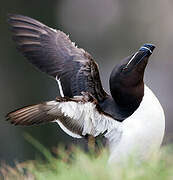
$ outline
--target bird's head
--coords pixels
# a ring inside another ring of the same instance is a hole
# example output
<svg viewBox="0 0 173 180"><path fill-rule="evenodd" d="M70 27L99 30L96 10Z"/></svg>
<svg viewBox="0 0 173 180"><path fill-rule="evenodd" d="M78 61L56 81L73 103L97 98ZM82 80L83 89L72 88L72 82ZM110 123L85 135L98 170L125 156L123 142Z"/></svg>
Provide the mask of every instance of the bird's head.
<svg viewBox="0 0 173 180"><path fill-rule="evenodd" d="M151 44L144 44L138 51L127 57L120 62L113 70L111 75L115 82L115 78L116 80L115 84L119 82L122 86L122 84L129 86L132 86L142 81L143 81L143 77L146 65L147 65L148 61L149 58L155 48L155 46Z"/></svg>
<svg viewBox="0 0 173 180"><path fill-rule="evenodd" d="M133 102L137 97L141 102L144 92L144 85L143 81L144 73L149 58L155 48L155 46L151 44L145 44L141 47L140 47L138 51L129 56L124 59L117 65L116 65L111 74L110 81L110 86L111 94L112 94L114 98L115 96L118 103L126 104L127 97L128 99L128 103L129 101Z"/></svg>

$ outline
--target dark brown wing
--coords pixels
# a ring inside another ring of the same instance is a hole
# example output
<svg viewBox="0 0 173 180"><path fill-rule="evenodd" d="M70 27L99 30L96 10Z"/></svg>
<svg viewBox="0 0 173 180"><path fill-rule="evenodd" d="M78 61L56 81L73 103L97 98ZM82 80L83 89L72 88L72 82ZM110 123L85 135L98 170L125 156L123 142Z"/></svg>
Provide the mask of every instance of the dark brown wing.
<svg viewBox="0 0 173 180"><path fill-rule="evenodd" d="M78 103L74 101L66 101L65 102L63 98L61 99L60 97L59 101L50 101L34 105L27 106L14 111L7 114L6 118L13 124L16 125L20 125L27 126L45 123L52 122L57 122L61 127L64 131L64 127L70 131L72 136L76 137L80 137L82 136L83 126L84 122L83 124L84 119L80 117L83 111L82 110L78 108ZM67 108L69 110L66 112Z"/></svg>
<svg viewBox="0 0 173 180"><path fill-rule="evenodd" d="M51 122L57 122L64 131L69 135L73 137L80 138L87 135L87 134L91 135L95 137L106 132L111 132L114 128L116 132L121 123L117 121L110 116L99 109L98 108L98 102L93 96L88 93L81 93L84 95L73 98L63 97L57 97L55 101L50 101L34 105L27 106L12 112L8 113L6 117L12 124L17 125L23 125L27 126L44 123Z"/></svg>
<svg viewBox="0 0 173 180"><path fill-rule="evenodd" d="M64 95L70 97L81 95L82 91L91 93L96 99L100 101L104 99L107 94L103 89L101 83L97 64L94 61L90 55L82 49L78 48L72 43L67 35L60 31L52 29L45 25L31 18L24 16L11 14L13 15L9 15L9 23L12 28L13 38L16 43L19 50L29 61L42 71L48 73L50 76L57 77L61 82Z"/></svg>

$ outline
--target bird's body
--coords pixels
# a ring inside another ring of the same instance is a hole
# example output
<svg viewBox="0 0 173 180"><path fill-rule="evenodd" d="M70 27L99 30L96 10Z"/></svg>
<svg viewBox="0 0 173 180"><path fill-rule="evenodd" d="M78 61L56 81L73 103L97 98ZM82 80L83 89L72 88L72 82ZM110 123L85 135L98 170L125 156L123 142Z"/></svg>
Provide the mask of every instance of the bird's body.
<svg viewBox="0 0 173 180"><path fill-rule="evenodd" d="M145 85L144 96L142 101L140 105L136 111L129 117L123 121L121 125L122 127L122 135L118 142L113 140L110 144L110 157L109 161L111 162L120 161L133 153L137 154L138 158L142 158L141 159L149 157L152 153L157 151L159 148L162 142L164 134L165 128L165 119L163 110L158 100L151 90Z"/></svg>
<svg viewBox="0 0 173 180"><path fill-rule="evenodd" d="M144 71L148 61L149 57L152 53L155 47L149 44L145 44L135 53L121 61L112 71L110 79L110 87L111 95L105 92L101 84L98 66L90 55L82 49L76 47L64 33L53 29L31 18L20 15L9 15L9 22L12 27L13 37L18 46L19 51L33 64L42 71L53 77L58 81L61 97L57 97L55 100L25 107L8 114L6 118L16 125L29 125L38 124L46 122L57 122L62 129L69 135L75 138L81 138L89 135L96 137L103 133L108 142L110 149L110 161L114 162L133 152L136 148L141 157L151 153L152 146L158 149L162 141L164 133L164 115L163 110L158 100L149 88L144 84L143 79Z"/></svg>

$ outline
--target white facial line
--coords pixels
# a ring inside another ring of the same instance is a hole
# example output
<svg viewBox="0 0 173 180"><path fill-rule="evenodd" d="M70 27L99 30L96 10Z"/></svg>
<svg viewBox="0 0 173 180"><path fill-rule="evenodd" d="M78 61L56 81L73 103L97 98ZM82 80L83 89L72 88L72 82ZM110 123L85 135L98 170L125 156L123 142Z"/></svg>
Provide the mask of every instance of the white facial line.
<svg viewBox="0 0 173 180"><path fill-rule="evenodd" d="M135 57L138 52L136 52L130 60L125 67L126 69L127 67ZM149 48L142 46L141 48L148 50L152 55L152 52Z"/></svg>
<svg viewBox="0 0 173 180"><path fill-rule="evenodd" d="M57 76L56 76L56 80L58 83L60 93L61 97L64 97L64 95L61 83L60 79L57 78Z"/></svg>
<svg viewBox="0 0 173 180"><path fill-rule="evenodd" d="M142 48L148 50L152 55L152 52L149 48L142 46Z"/></svg>
<svg viewBox="0 0 173 180"><path fill-rule="evenodd" d="M135 57L138 52L136 52L132 57L125 67L126 68L131 62Z"/></svg>

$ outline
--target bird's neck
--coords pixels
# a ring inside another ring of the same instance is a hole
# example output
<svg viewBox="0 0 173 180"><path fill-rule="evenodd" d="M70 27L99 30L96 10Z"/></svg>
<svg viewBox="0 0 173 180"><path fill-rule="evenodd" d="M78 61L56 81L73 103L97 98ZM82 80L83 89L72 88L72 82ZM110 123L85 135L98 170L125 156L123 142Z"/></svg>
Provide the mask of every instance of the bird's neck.
<svg viewBox="0 0 173 180"><path fill-rule="evenodd" d="M111 88L111 90L112 98L111 96L107 97L104 102L100 102L99 104L103 111L109 114L114 118L122 122L123 121L134 113L138 107L139 107L144 95L144 84L142 84L138 87L133 87L129 88L124 87L124 89L121 85L121 88L115 87L115 86Z"/></svg>
<svg viewBox="0 0 173 180"><path fill-rule="evenodd" d="M111 93L113 98L115 102L119 107L121 109L125 111L127 110L133 112L138 108L141 102L144 95L144 83L142 82L134 86L129 87L123 86L117 86L116 84L111 86Z"/></svg>

